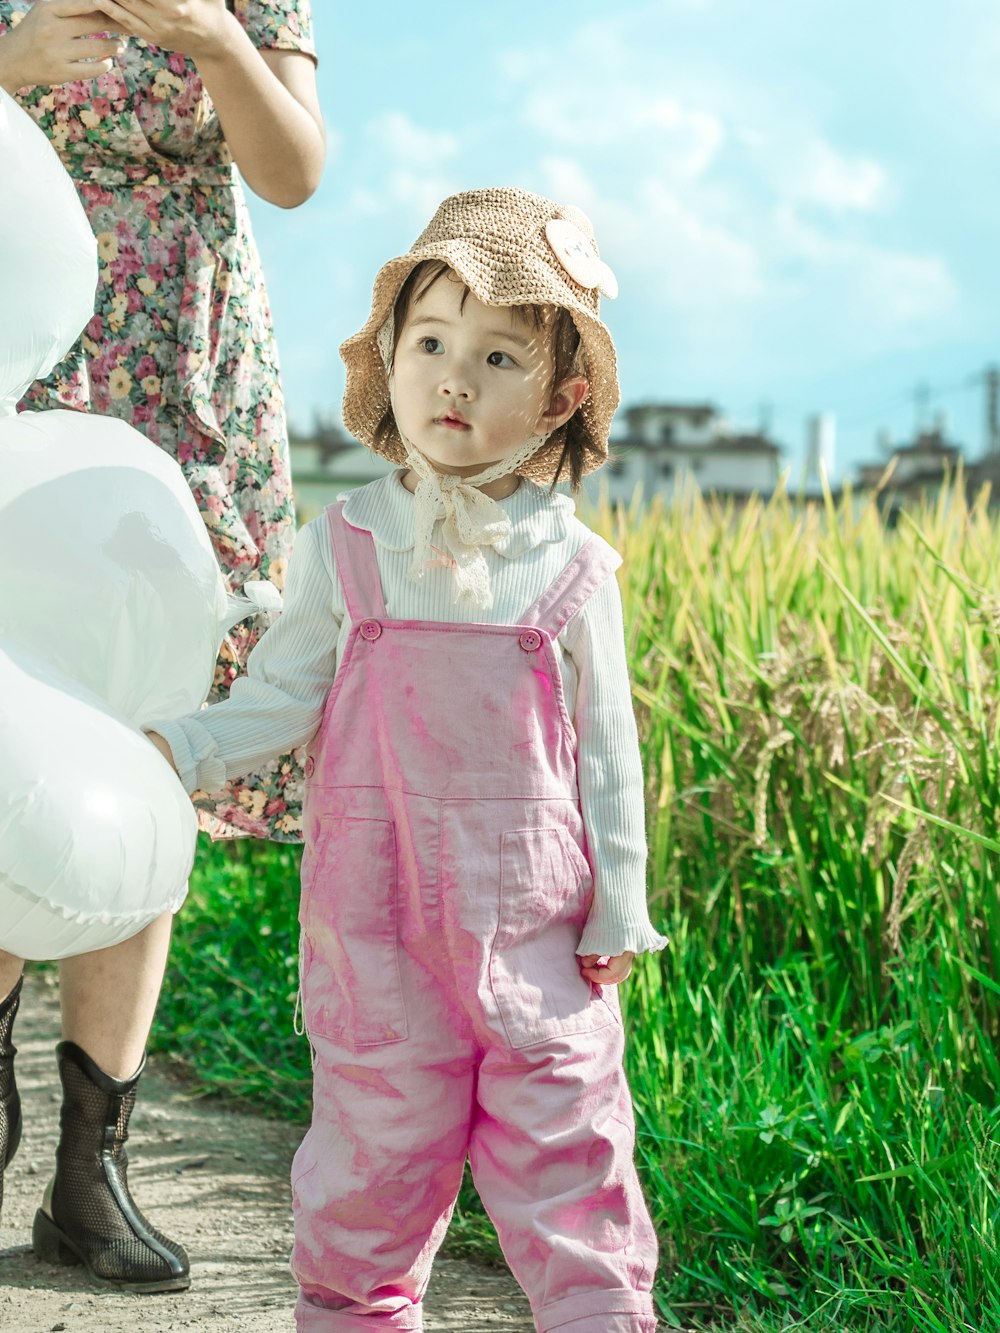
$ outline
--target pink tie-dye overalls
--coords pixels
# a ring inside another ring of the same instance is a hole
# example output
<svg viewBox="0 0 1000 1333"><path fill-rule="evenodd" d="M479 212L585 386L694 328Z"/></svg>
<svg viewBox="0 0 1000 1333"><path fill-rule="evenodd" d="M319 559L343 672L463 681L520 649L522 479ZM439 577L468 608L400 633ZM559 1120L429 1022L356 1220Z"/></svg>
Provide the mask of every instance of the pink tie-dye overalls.
<svg viewBox="0 0 1000 1333"><path fill-rule="evenodd" d="M553 640L613 570L617 556L593 537L516 626L391 620L386 616L371 533L349 527L336 505L328 518L351 631L307 765L306 834L301 912L303 1006L315 1055L313 1121L292 1167L296 1223L292 1268L301 1286L296 1326L307 1333L421 1329L421 1300L456 1198L467 1156L512 1270L531 1300L537 1329L592 1333L647 1333L656 1327L650 1299L657 1244L633 1165L634 1123L622 1062L623 1036L616 992L584 981L575 955L593 891L576 781L574 729L566 710Z"/></svg>

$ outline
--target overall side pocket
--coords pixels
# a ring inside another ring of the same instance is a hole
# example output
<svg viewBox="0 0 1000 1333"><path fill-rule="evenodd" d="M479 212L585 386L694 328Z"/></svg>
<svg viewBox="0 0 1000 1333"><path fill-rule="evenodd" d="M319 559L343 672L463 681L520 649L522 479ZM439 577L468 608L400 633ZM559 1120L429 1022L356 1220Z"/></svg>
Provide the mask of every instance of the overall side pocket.
<svg viewBox="0 0 1000 1333"><path fill-rule="evenodd" d="M398 906L395 824L387 820L329 816L320 817L317 842L303 858L303 879L299 918L302 930L302 990L305 1025L310 1037L323 1037L355 1050L403 1041L408 1033L399 969L397 916Z"/></svg>
<svg viewBox="0 0 1000 1333"><path fill-rule="evenodd" d="M591 1032L615 1022L615 1016L603 999L600 987L592 986L580 973L576 954L592 891L591 873L582 852L565 829L554 827L507 831L501 839L499 921L489 963L491 986L511 1047L517 1049L552 1039Z"/></svg>

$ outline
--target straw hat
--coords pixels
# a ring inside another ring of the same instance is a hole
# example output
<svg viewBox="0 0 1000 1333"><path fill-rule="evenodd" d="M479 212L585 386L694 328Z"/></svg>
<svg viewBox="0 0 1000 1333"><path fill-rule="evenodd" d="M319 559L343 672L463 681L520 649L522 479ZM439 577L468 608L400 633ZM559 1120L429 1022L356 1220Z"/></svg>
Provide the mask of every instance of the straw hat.
<svg viewBox="0 0 1000 1333"><path fill-rule="evenodd" d="M392 462L406 463L406 449L396 432L377 445L374 435L390 404L387 377L378 335L391 312L403 282L416 265L428 259L447 263L483 304L497 307L527 304L561 306L569 312L580 335L579 371L589 380L589 395L578 411L590 440L583 471L593 471L607 459L609 428L620 397L613 339L599 317L599 293L614 297L618 287L610 269L599 257L592 227L583 211L514 187L467 191L447 198L409 252L384 264L375 280L371 315L361 331L343 343L340 350L348 371L342 412L345 426L354 436ZM519 474L540 483L552 482L562 451L566 426L554 432L536 454L518 469Z"/></svg>

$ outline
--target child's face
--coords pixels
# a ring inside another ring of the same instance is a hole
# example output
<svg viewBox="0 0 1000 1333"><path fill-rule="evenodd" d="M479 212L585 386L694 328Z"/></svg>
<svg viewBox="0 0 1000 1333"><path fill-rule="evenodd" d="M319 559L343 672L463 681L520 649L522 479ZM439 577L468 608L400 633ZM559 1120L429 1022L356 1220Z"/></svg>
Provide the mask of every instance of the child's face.
<svg viewBox="0 0 1000 1333"><path fill-rule="evenodd" d="M510 308L485 307L452 273L444 273L412 304L397 336L393 370L392 405L399 432L443 472L470 476L514 452L532 436L547 434L561 423L550 414L554 365L549 328L539 328Z"/></svg>

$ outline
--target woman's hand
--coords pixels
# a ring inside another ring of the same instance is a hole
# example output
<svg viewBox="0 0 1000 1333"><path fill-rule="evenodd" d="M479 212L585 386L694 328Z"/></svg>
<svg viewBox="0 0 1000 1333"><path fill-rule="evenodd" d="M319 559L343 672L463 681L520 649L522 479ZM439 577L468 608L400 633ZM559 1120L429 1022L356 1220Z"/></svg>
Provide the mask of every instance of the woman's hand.
<svg viewBox="0 0 1000 1333"><path fill-rule="evenodd" d="M625 952L616 956L593 955L579 956L579 960L581 975L590 982L602 985L616 985L623 981L630 973L634 957L634 952Z"/></svg>
<svg viewBox="0 0 1000 1333"><path fill-rule="evenodd" d="M96 33L106 33L109 28L107 16L97 8L97 0L45 0L33 5L18 24L10 28L0 39L0 86L12 94L22 87L38 85L54 86L77 80L94 78L110 70L115 56L121 52L120 38L96 37Z"/></svg>
<svg viewBox="0 0 1000 1333"><path fill-rule="evenodd" d="M228 10L224 0L90 0L105 15L107 25L190 59L196 66L204 88L215 107L227 145L244 181L261 197L281 207L294 207L308 198L318 186L325 153L325 137L316 88L315 64L311 56L299 51L257 50L240 21Z"/></svg>
<svg viewBox="0 0 1000 1333"><path fill-rule="evenodd" d="M224 0L91 0L92 5L101 10L112 27L163 49L182 54L195 61L214 55L224 49L230 29L231 18Z"/></svg>

